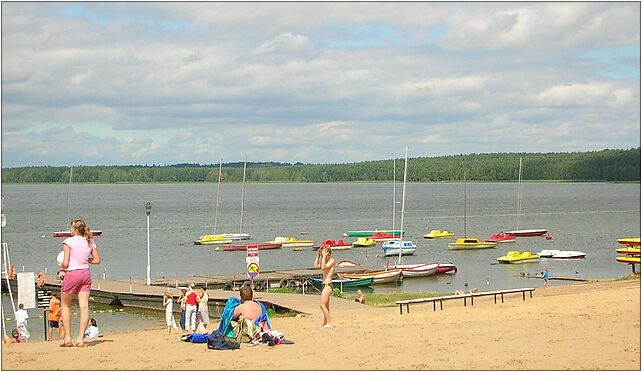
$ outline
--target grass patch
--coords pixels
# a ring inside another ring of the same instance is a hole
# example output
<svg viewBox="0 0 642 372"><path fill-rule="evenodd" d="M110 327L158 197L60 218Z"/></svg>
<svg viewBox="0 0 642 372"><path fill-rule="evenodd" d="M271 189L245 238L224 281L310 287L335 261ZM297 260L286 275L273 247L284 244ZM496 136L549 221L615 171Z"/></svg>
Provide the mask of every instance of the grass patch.
<svg viewBox="0 0 642 372"><path fill-rule="evenodd" d="M285 293L289 294L296 293L301 293L294 288L288 287L286 287L280 288L282 287L278 288L271 288L269 289L269 293Z"/></svg>
<svg viewBox="0 0 642 372"><path fill-rule="evenodd" d="M296 317L298 313L297 312L293 310L289 310L286 312L280 313L276 312L273 308L268 308L267 311L269 318L280 317Z"/></svg>
<svg viewBox="0 0 642 372"><path fill-rule="evenodd" d="M371 306L380 307L387 307L396 306L394 302L399 301L408 300L422 298L428 298L441 296L454 294L452 293L421 292L423 293L393 293L371 294L365 294L366 304ZM345 298L352 300L356 299L356 294L352 295L345 296Z"/></svg>

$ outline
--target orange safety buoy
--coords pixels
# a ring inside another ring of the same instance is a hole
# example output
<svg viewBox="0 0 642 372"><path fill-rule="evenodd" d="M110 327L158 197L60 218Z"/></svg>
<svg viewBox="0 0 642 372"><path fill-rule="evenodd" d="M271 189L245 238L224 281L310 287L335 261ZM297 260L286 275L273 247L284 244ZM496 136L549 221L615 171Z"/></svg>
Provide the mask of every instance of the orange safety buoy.
<svg viewBox="0 0 642 372"><path fill-rule="evenodd" d="M11 265L9 271L9 278L11 279L15 279L16 276L15 267L14 265Z"/></svg>
<svg viewBox="0 0 642 372"><path fill-rule="evenodd" d="M37 274L36 283L38 287L43 287L45 283L45 277L44 273L41 272Z"/></svg>

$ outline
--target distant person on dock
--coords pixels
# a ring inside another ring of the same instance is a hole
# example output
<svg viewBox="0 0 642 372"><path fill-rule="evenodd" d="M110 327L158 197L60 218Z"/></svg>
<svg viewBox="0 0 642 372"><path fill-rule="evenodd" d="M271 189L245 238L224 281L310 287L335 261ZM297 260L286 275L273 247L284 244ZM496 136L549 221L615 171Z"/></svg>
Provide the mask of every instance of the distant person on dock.
<svg viewBox="0 0 642 372"><path fill-rule="evenodd" d="M49 323L49 340L52 340L53 333L54 327L57 331L57 338L58 340L62 338L62 328L60 324L61 316L61 303L60 301L53 292L48 292L51 296L48 309L49 313L48 317Z"/></svg>
<svg viewBox="0 0 642 372"><path fill-rule="evenodd" d="M323 314L324 320L321 327L331 328L330 299L333 289L332 280L335 273L335 261L331 255L331 248L326 245L322 245L317 252L317 256L313 267L323 269L323 287L321 295L321 300L320 307Z"/></svg>
<svg viewBox="0 0 642 372"><path fill-rule="evenodd" d="M91 274L89 268L90 263L96 265L100 263L100 256L91 231L83 220L73 220L69 229L73 236L63 241L64 257L61 266L66 271L61 289L62 318L64 325L64 339L60 346L67 347L72 346L85 347L83 340L89 321L89 300L91 285ZM74 344L71 340L71 305L74 294L77 294L80 317L78 338Z"/></svg>
<svg viewBox="0 0 642 372"><path fill-rule="evenodd" d="M195 332L196 328L197 299L197 294L194 290L195 284L190 282L189 288L186 294L186 311L185 315L186 321L186 329L191 332Z"/></svg>
<svg viewBox="0 0 642 372"><path fill-rule="evenodd" d="M549 286L550 283L549 282L550 278L548 268L546 268L544 272L543 271L542 275L544 282L544 284L545 286Z"/></svg>
<svg viewBox="0 0 642 372"><path fill-rule="evenodd" d="M179 296L177 300L178 305L179 304L181 312L180 313L180 325L182 330L186 330L186 322L185 318L186 312L186 289L181 287L181 291Z"/></svg>
<svg viewBox="0 0 642 372"><path fill-rule="evenodd" d="M209 315L208 302L209 298L205 286L201 286L197 301L198 301L198 309L196 317L197 324L197 328L199 333L207 333L207 327L210 323Z"/></svg>
<svg viewBox="0 0 642 372"><path fill-rule="evenodd" d="M173 314L173 300L172 296L170 292L164 292L163 303L165 310L167 328L168 330L168 334L171 334L171 328L177 329L175 321Z"/></svg>
<svg viewBox="0 0 642 372"><path fill-rule="evenodd" d="M363 304L365 304L365 297L363 291L359 289L357 292L357 296L354 301Z"/></svg>

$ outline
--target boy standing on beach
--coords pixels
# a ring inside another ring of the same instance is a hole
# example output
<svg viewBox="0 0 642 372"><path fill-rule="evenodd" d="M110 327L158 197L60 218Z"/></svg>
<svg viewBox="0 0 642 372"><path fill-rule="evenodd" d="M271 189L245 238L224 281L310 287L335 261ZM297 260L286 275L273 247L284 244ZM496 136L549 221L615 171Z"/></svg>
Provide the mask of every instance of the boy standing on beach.
<svg viewBox="0 0 642 372"><path fill-rule="evenodd" d="M547 267L543 273L544 285L547 286L549 285L549 274L548 269Z"/></svg>
<svg viewBox="0 0 642 372"><path fill-rule="evenodd" d="M320 307L324 317L322 327L332 328L330 310L330 299L333 289L332 281L335 271L335 261L331 256L331 248L326 245L322 245L318 250L314 265L315 268L319 268L323 270L323 287L321 295L321 302Z"/></svg>
<svg viewBox="0 0 642 372"><path fill-rule="evenodd" d="M49 313L48 319L49 321L49 339L52 340L53 331L54 327L57 331L57 339L61 339L62 333L62 329L60 328L61 312L61 303L60 301L53 292L48 292L51 296L48 309Z"/></svg>

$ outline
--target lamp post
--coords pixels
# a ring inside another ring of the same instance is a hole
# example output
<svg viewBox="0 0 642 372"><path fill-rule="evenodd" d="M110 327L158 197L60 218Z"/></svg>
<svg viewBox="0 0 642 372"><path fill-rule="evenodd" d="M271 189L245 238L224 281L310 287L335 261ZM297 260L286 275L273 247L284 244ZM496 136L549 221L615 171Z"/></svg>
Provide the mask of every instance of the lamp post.
<svg viewBox="0 0 642 372"><path fill-rule="evenodd" d="M147 217L147 268L146 283L148 286L151 285L151 280L150 257L150 217L152 206L153 205L149 202L148 201L145 205L145 210Z"/></svg>

